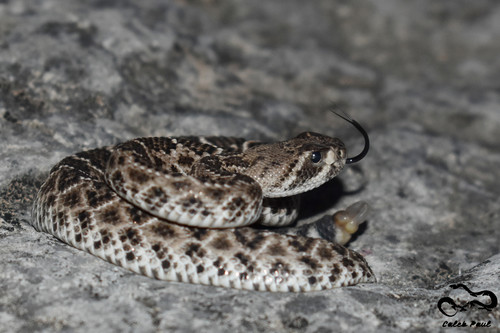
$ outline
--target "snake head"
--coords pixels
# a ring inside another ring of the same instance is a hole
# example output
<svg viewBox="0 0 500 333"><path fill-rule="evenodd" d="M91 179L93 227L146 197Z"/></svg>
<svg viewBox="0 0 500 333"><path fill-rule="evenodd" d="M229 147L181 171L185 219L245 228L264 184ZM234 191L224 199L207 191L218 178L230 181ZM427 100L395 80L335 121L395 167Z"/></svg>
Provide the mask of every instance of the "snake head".
<svg viewBox="0 0 500 333"><path fill-rule="evenodd" d="M344 144L339 138L333 138L313 132L305 132L292 139L276 143L259 145L248 149L244 153L243 159L247 162L248 168L241 172L251 177L259 183L263 191L263 197L286 197L306 192L323 184L338 175L346 163L346 149Z"/></svg>

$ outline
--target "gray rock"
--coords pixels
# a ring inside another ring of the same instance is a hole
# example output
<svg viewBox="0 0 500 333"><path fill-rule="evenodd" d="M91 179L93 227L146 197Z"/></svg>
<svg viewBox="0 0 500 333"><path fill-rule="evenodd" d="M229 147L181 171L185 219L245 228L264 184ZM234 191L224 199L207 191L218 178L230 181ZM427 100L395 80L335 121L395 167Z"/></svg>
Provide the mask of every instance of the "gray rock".
<svg viewBox="0 0 500 333"><path fill-rule="evenodd" d="M499 74L500 6L494 1L311 1L189 1L75 1L49 0L41 2L5 0L0 2L0 332L100 331L105 332L138 331L226 332L243 331L337 332L342 331L439 331L445 322L486 322L499 329L499 306L489 312L475 307L448 318L438 311L437 301L446 295L463 302L474 299L463 290L452 290L448 285L462 283L474 291L490 290L500 298L500 167L500 115ZM45 234L38 233L29 225L31 201L51 166L67 154L140 136L203 134L235 136L266 140L281 140L308 129L344 139L352 153L362 148L360 136L346 123L326 111L331 102L347 106L349 113L369 130L373 145L368 157L331 184L308 194L306 219L316 218L361 199L372 204L372 218L349 245L364 255L378 276L378 283L307 294L271 294L156 281L129 272L74 249ZM475 298L488 304L488 297Z"/></svg>

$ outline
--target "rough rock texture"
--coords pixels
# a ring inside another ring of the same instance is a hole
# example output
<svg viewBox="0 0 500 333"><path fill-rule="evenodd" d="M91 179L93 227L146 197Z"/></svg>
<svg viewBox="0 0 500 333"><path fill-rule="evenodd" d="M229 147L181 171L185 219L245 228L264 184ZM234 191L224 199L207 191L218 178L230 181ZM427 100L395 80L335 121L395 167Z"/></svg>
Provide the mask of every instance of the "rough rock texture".
<svg viewBox="0 0 500 333"><path fill-rule="evenodd" d="M448 295L459 303L474 299L465 292L449 289L451 283L463 283L474 291L490 290L500 298L500 78L500 4L494 1L331 1L138 1L0 0L0 332L64 331L141 332L159 331L212 332L258 331L323 332L352 331L454 331L442 328L444 321L480 321L499 328L500 307L489 312L476 307L448 318L437 310L438 299ZM352 127L326 111L331 102L347 106L351 115L367 127L373 141L370 156L328 185L306 196L304 220L316 218L361 199L373 205L372 217L349 246L365 255L378 277L379 283L308 294L277 294L240 291L157 281L130 273L37 232L28 223L32 198L51 166L66 155L87 148L111 144L138 136L197 134L238 136L267 140L285 139L307 129L343 138L353 153L360 149L361 140Z"/></svg>

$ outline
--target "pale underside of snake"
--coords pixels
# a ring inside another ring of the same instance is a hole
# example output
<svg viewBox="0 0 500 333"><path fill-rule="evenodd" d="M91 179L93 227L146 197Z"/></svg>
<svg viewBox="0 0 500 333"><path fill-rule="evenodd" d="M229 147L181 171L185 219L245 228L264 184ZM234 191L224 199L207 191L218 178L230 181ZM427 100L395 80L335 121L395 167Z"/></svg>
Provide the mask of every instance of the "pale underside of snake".
<svg viewBox="0 0 500 333"><path fill-rule="evenodd" d="M292 224L298 215L299 195L323 184L338 175L345 165L361 159L368 151L368 137L358 123L349 119L365 136L365 150L355 158L347 158L344 144L338 139L307 131L288 141L268 144L228 137L176 137L139 138L114 146L91 150L67 157L52 168L34 203L32 224L37 230L47 232L70 245L132 271L157 279L262 291L297 292L319 290L374 281L373 272L361 255L335 242L345 243L365 216L366 204L356 204L336 217L337 225L333 220L303 229L298 236L250 226L258 224L271 227L278 227Z"/></svg>

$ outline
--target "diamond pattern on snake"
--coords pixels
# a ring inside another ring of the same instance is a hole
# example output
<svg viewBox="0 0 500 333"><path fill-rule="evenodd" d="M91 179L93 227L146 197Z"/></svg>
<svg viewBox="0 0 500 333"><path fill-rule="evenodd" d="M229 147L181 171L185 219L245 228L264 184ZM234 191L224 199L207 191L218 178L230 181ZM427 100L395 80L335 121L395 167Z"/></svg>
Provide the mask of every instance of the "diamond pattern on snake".
<svg viewBox="0 0 500 333"><path fill-rule="evenodd" d="M312 190L337 176L346 164L357 162L367 154L369 141L366 133L355 120L345 118L360 130L366 140L363 153L348 159L342 140L307 131L285 142L264 143L229 137L159 137L139 138L116 145L79 153L65 158L52 168L34 203L32 224L38 230L52 234L63 242L127 269L156 279L260 291L299 292L314 291L374 281L373 271L361 255L343 246L366 218L367 203L359 202L336 214L333 219L283 232L273 232L272 227L281 227L293 224L298 214L300 194ZM254 225L263 225L270 228L255 228Z"/></svg>

